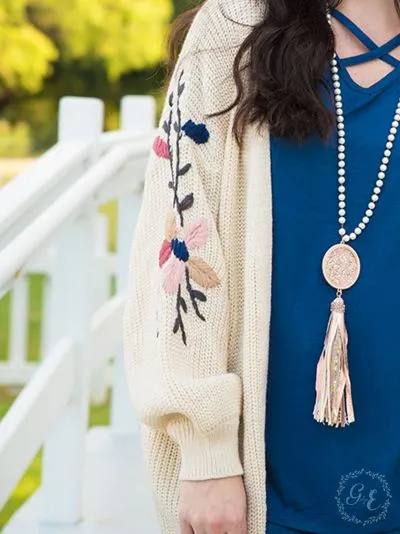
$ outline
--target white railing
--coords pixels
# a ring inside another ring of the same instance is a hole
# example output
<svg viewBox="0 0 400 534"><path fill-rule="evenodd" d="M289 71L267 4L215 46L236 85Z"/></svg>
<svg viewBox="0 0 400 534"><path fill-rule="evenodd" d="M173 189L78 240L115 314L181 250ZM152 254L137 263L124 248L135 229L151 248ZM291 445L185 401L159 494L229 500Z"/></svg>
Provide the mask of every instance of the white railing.
<svg viewBox="0 0 400 534"><path fill-rule="evenodd" d="M95 99L66 98L60 103L59 142L30 168L0 190L0 296L11 292L10 350L6 361L0 364L0 384L26 385L0 425L0 509L40 448L44 444L41 522L71 525L81 518L84 447L89 401L104 402L108 384L112 387L111 427L114 433L131 433L135 428L124 373L121 349L121 328L129 253L140 204L144 173L154 133L155 103L150 97L125 97L121 107L121 131L103 134L103 104ZM40 363L27 363L28 277L32 272L46 275ZM98 206L114 198L118 205L117 242L115 254L111 255L107 249L108 231L105 218L98 213ZM110 295L111 276L115 276L116 294Z"/></svg>

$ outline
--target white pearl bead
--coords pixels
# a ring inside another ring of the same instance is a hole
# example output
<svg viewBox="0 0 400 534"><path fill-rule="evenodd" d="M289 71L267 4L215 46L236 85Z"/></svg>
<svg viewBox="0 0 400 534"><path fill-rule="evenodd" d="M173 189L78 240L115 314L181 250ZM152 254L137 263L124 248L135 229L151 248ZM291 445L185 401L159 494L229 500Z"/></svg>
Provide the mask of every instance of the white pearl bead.
<svg viewBox="0 0 400 534"><path fill-rule="evenodd" d="M332 77L333 79L333 81L339 81L340 79L338 75L339 74L335 74L335 72Z"/></svg>
<svg viewBox="0 0 400 534"><path fill-rule="evenodd" d="M340 201L345 201L346 197L344 194L339 194L338 197Z"/></svg>
<svg viewBox="0 0 400 534"><path fill-rule="evenodd" d="M343 114L343 110L339 108L336 109L336 113L338 116L342 116Z"/></svg>
<svg viewBox="0 0 400 534"><path fill-rule="evenodd" d="M346 221L345 217L339 217L339 224L344 225Z"/></svg>
<svg viewBox="0 0 400 534"><path fill-rule="evenodd" d="M339 213L338 211L340 217L344 217L346 214L346 213L345 209L339 209Z"/></svg>
<svg viewBox="0 0 400 534"><path fill-rule="evenodd" d="M366 216L364 216L362 220L364 224L368 224L369 222L369 218Z"/></svg>
<svg viewBox="0 0 400 534"><path fill-rule="evenodd" d="M333 66L337 66L337 59L333 58L331 62L332 67ZM329 18L331 17L329 13Z"/></svg>
<svg viewBox="0 0 400 534"><path fill-rule="evenodd" d="M332 69L331 69L333 74L334 74L338 73L338 69L337 66L332 64Z"/></svg>
<svg viewBox="0 0 400 534"><path fill-rule="evenodd" d="M345 162L343 161L339 161L339 167L344 168L345 166Z"/></svg>
<svg viewBox="0 0 400 534"><path fill-rule="evenodd" d="M365 212L367 217L369 217L369 218L373 216L373 211L371 209L367 209L369 210L365 210L367 211Z"/></svg>
<svg viewBox="0 0 400 534"><path fill-rule="evenodd" d="M375 187L374 190L373 190L376 195L379 195L381 192L381 188L379 187Z"/></svg>
<svg viewBox="0 0 400 534"><path fill-rule="evenodd" d="M396 113L394 118L396 121L400 121L400 114L398 114Z"/></svg>
<svg viewBox="0 0 400 534"><path fill-rule="evenodd" d="M338 131L339 130L344 130L344 124L341 122L337 124Z"/></svg>
<svg viewBox="0 0 400 534"><path fill-rule="evenodd" d="M345 158L345 154L341 152L338 154L338 159L340 160L344 160Z"/></svg>
<svg viewBox="0 0 400 534"><path fill-rule="evenodd" d="M391 151L388 149L384 151L384 153L386 157L390 157L391 155Z"/></svg>
<svg viewBox="0 0 400 534"><path fill-rule="evenodd" d="M345 181L345 177L341 176L338 178L338 181L340 184L344 184L346 180Z"/></svg>
<svg viewBox="0 0 400 534"><path fill-rule="evenodd" d="M399 127L399 123L398 120L394 120L392 123L392 127L397 128Z"/></svg>
<svg viewBox="0 0 400 534"><path fill-rule="evenodd" d="M355 227L355 234L360 235L361 235L362 232L361 228L357 227L356 229Z"/></svg>
<svg viewBox="0 0 400 534"><path fill-rule="evenodd" d="M383 157L382 159L382 163L384 164L388 164L389 163L389 159L387 157Z"/></svg>
<svg viewBox="0 0 400 534"><path fill-rule="evenodd" d="M337 94L335 96L335 100L337 104L342 101L341 91L339 90ZM337 106L340 107L342 106Z"/></svg>
<svg viewBox="0 0 400 534"><path fill-rule="evenodd" d="M378 178L381 180L383 180L385 177L385 173L383 172L379 172L378 174Z"/></svg>
<svg viewBox="0 0 400 534"><path fill-rule="evenodd" d="M387 171L387 165L383 164L380 166L380 171L385 172Z"/></svg>
<svg viewBox="0 0 400 534"><path fill-rule="evenodd" d="M339 88L340 90L340 82L336 81L335 81L333 85L334 85L335 88Z"/></svg>
<svg viewBox="0 0 400 534"><path fill-rule="evenodd" d="M383 181L379 179L376 183L377 187L381 188L383 185Z"/></svg>
<svg viewBox="0 0 400 534"><path fill-rule="evenodd" d="M337 116L337 122L341 123L344 122L344 118L343 116L339 116L338 118Z"/></svg>
<svg viewBox="0 0 400 534"><path fill-rule="evenodd" d="M340 193L344 193L346 189L345 190L345 186L341 185L338 187L338 190Z"/></svg>
<svg viewBox="0 0 400 534"><path fill-rule="evenodd" d="M388 136L388 140L392 142L395 140L395 135L391 134Z"/></svg>
<svg viewBox="0 0 400 534"><path fill-rule="evenodd" d="M345 139L343 138L339 138L338 141L340 145L344 145L345 143Z"/></svg>
<svg viewBox="0 0 400 534"><path fill-rule="evenodd" d="M346 176L345 175L345 170L343 169L339 169L338 173L340 177Z"/></svg>
<svg viewBox="0 0 400 534"><path fill-rule="evenodd" d="M343 152L345 151L345 147L341 145L339 147L338 145L338 150L339 152Z"/></svg>
<svg viewBox="0 0 400 534"><path fill-rule="evenodd" d="M340 202L339 203L339 207L340 209L344 209L346 207L346 203L342 201Z"/></svg>
<svg viewBox="0 0 400 534"><path fill-rule="evenodd" d="M368 205L368 206L370 210L374 210L376 206L374 202L370 202Z"/></svg>
<svg viewBox="0 0 400 534"><path fill-rule="evenodd" d="M371 197L372 201L375 202L375 203L379 201L379 196L377 194L373 194Z"/></svg>
<svg viewBox="0 0 400 534"><path fill-rule="evenodd" d="M339 234L340 236L344 236L346 234L346 230L344 228L340 228L339 230Z"/></svg>
<svg viewBox="0 0 400 534"><path fill-rule="evenodd" d="M397 128L392 127L390 130L390 132L391 134L396 135L397 133Z"/></svg>
<svg viewBox="0 0 400 534"><path fill-rule="evenodd" d="M353 231L350 235L350 239L353 240L355 240L357 236L356 235Z"/></svg>
<svg viewBox="0 0 400 534"><path fill-rule="evenodd" d="M393 148L393 143L389 141L388 141L386 145L386 148L391 149Z"/></svg>
<svg viewBox="0 0 400 534"><path fill-rule="evenodd" d="M367 227L366 226L364 222L360 222L359 225L358 225L361 230L363 230Z"/></svg>
<svg viewBox="0 0 400 534"><path fill-rule="evenodd" d="M343 238L344 241L347 242L351 239L350 238L348 235L345 235Z"/></svg>
<svg viewBox="0 0 400 534"><path fill-rule="evenodd" d="M345 132L343 130L339 130L341 131L338 131L338 136L341 137L345 137Z"/></svg>

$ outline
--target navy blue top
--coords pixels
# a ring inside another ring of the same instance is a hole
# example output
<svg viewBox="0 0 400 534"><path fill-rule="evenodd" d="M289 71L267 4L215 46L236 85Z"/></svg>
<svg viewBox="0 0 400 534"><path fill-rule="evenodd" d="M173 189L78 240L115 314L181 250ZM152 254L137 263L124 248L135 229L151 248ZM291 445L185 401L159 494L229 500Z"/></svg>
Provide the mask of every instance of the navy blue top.
<svg viewBox="0 0 400 534"><path fill-rule="evenodd" d="M331 428L313 421L316 366L322 350L331 302L336 293L324 280L321 270L322 257L328 248L339 241L338 231L337 132L326 145L316 134L301 146L289 140L272 138L271 142L274 231L272 309L266 432L269 534L282 531L276 525L317 534L377 533L400 532L400 148L398 139L393 151L383 190L373 218L364 233L352 244L360 256L362 267L361 277L355 286L344 293L347 327L349 334L349 362L356 422L345 429ZM359 58L339 61L346 131L346 158L347 230L352 232L361 220L370 199L400 93L400 65L389 53L400 43L400 35L387 47L379 47L356 29L339 13L335 13L338 19L358 35L371 52L363 55L365 60L378 57L393 65L394 71L366 90L352 80L345 67L359 62ZM327 104L333 107L332 98L324 91Z"/></svg>

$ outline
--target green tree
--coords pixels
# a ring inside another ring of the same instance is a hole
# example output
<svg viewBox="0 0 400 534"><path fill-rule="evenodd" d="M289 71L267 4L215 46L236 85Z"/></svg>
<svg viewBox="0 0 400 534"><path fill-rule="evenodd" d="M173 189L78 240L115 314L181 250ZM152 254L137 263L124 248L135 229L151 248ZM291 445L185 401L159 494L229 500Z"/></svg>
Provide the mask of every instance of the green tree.
<svg viewBox="0 0 400 534"><path fill-rule="evenodd" d="M119 79L123 74L153 66L162 60L165 48L164 44L166 28L172 15L172 4L170 0L1 0L0 9L0 88L3 92L12 91L38 92L42 88L43 82L52 72L54 63L72 62L77 60L104 70L111 82Z"/></svg>
<svg viewBox="0 0 400 534"><path fill-rule="evenodd" d="M0 48L1 52L0 69L0 88L2 92L21 89L30 92L35 92L41 89L44 78L52 73L52 63L58 58L58 52L51 40L30 22L26 15L28 0L3 0L0 4Z"/></svg>

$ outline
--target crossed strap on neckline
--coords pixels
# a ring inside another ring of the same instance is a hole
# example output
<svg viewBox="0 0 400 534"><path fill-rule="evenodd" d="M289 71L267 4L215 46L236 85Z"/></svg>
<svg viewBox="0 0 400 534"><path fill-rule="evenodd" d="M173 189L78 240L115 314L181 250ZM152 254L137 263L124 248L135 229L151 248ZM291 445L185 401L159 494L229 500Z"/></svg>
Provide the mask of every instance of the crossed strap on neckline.
<svg viewBox="0 0 400 534"><path fill-rule="evenodd" d="M350 19L341 12L336 9L332 11L332 16L334 17L354 35L369 51L355 56L341 59L341 62L344 67L348 67L357 65L376 59L381 59L395 68L400 65L400 60L389 54L400 45L400 33L383 45L379 46L360 28Z"/></svg>

